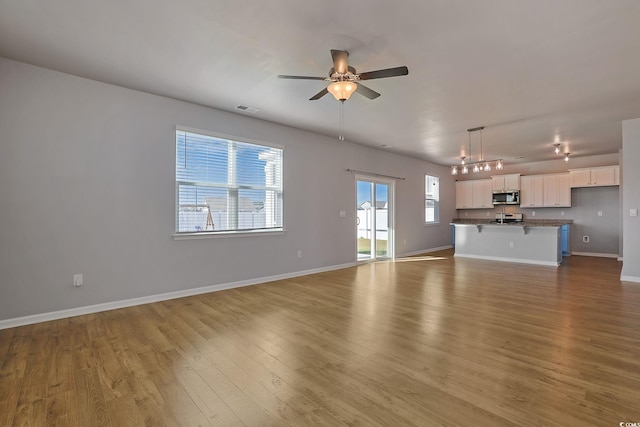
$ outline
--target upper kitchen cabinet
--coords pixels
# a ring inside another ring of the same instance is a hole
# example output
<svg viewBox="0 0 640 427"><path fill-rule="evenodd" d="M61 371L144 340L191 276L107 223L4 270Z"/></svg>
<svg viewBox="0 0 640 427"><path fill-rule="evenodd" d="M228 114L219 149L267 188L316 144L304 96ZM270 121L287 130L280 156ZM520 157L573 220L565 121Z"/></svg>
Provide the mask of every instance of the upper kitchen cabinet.
<svg viewBox="0 0 640 427"><path fill-rule="evenodd" d="M552 174L543 176L543 207L571 207L571 197L570 176L566 173L561 174Z"/></svg>
<svg viewBox="0 0 640 427"><path fill-rule="evenodd" d="M473 180L473 200L474 208L493 208L493 203L491 187L492 185L492 181L488 179L481 180Z"/></svg>
<svg viewBox="0 0 640 427"><path fill-rule="evenodd" d="M501 191L515 191L520 190L520 174L508 174L506 175L500 175L492 177L492 190L496 192Z"/></svg>
<svg viewBox="0 0 640 427"><path fill-rule="evenodd" d="M570 177L568 173L554 174L526 176L521 177L520 208L552 207L571 207L571 198Z"/></svg>
<svg viewBox="0 0 640 427"><path fill-rule="evenodd" d="M456 209L469 209L473 208L473 186L472 181L456 181Z"/></svg>
<svg viewBox="0 0 640 427"><path fill-rule="evenodd" d="M570 188L602 186L614 186L619 185L619 166L615 165L613 166L608 166L579 169L572 169L569 171L570 177Z"/></svg>
<svg viewBox="0 0 640 427"><path fill-rule="evenodd" d="M476 180L460 181L456 182L456 209L483 209L493 208L491 187L492 183L490 179L485 179L481 180Z"/></svg>
<svg viewBox="0 0 640 427"><path fill-rule="evenodd" d="M543 176L539 176L522 176L521 179L520 204L521 208L543 207Z"/></svg>

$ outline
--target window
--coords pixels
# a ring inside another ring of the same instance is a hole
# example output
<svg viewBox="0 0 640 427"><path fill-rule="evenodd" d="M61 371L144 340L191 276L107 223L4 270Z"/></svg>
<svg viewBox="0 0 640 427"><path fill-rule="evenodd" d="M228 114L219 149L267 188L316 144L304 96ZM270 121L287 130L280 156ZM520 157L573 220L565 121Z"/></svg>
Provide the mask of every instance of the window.
<svg viewBox="0 0 640 427"><path fill-rule="evenodd" d="M435 176L425 175L425 223L439 223L439 178Z"/></svg>
<svg viewBox="0 0 640 427"><path fill-rule="evenodd" d="M176 130L176 233L187 233L243 232L261 230L268 231L283 230L283 202L282 177L283 149L194 133L182 130Z"/></svg>

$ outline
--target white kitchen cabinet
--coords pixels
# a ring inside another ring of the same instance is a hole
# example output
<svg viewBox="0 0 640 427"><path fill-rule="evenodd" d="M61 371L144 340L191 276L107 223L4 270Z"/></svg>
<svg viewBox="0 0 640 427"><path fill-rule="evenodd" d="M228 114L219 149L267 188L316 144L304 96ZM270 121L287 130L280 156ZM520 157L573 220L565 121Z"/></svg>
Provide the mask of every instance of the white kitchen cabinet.
<svg viewBox="0 0 640 427"><path fill-rule="evenodd" d="M505 175L492 176L492 191L509 191L520 190L521 186L520 179L520 174L509 174Z"/></svg>
<svg viewBox="0 0 640 427"><path fill-rule="evenodd" d="M520 179L521 190L520 191L520 204L521 208L543 207L543 176L522 176Z"/></svg>
<svg viewBox="0 0 640 427"><path fill-rule="evenodd" d="M543 175L543 207L571 207L571 195L570 178L569 174L565 173L563 174L557 174Z"/></svg>
<svg viewBox="0 0 640 427"><path fill-rule="evenodd" d="M582 169L580 170L570 170L570 184L572 188L581 187L587 187L591 185L591 169Z"/></svg>
<svg viewBox="0 0 640 427"><path fill-rule="evenodd" d="M526 176L521 177L520 208L552 207L571 207L571 196L570 177L567 172L562 174L554 174Z"/></svg>
<svg viewBox="0 0 640 427"><path fill-rule="evenodd" d="M573 188L585 187L604 186L614 186L619 185L619 168L618 164L613 166L608 166L579 169L572 169L569 171L570 177L570 187Z"/></svg>
<svg viewBox="0 0 640 427"><path fill-rule="evenodd" d="M473 181L456 181L456 209L469 209L473 208Z"/></svg>
<svg viewBox="0 0 640 427"><path fill-rule="evenodd" d="M485 179L481 180L475 180L471 181L473 184L473 208L493 208L492 195L492 183L491 179Z"/></svg>
<svg viewBox="0 0 640 427"><path fill-rule="evenodd" d="M478 180L460 181L456 182L456 209L466 209L493 208L492 199L492 194L491 179L484 179L482 180Z"/></svg>

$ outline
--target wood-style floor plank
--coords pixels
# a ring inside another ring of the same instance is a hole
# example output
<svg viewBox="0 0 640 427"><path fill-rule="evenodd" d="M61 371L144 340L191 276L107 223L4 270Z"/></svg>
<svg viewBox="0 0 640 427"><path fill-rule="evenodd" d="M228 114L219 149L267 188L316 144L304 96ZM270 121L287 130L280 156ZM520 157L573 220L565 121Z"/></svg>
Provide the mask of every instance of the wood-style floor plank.
<svg viewBox="0 0 640 427"><path fill-rule="evenodd" d="M571 256L558 268L453 258L451 250L432 254L382 262L257 285L0 331L0 425L108 425L230 426L333 425L337 426L438 425L518 426L523 425L610 425L640 421L640 285L619 281L620 263L611 259Z"/></svg>

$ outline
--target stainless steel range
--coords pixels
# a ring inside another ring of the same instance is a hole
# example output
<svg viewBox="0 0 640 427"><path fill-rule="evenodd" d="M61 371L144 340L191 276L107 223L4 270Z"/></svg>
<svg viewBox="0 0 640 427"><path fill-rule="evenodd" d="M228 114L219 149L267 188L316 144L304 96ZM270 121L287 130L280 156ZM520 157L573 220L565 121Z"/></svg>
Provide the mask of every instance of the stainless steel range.
<svg viewBox="0 0 640 427"><path fill-rule="evenodd" d="M521 213L496 213L495 216L495 220L494 220L490 222L500 224L503 223L519 223L523 222L523 214Z"/></svg>

